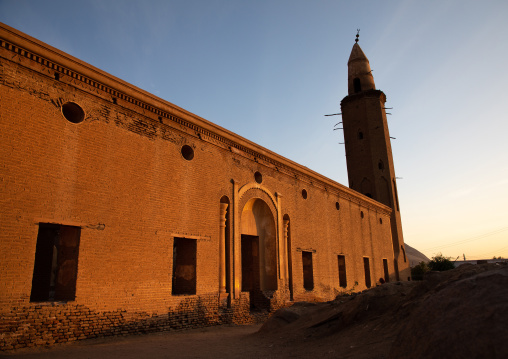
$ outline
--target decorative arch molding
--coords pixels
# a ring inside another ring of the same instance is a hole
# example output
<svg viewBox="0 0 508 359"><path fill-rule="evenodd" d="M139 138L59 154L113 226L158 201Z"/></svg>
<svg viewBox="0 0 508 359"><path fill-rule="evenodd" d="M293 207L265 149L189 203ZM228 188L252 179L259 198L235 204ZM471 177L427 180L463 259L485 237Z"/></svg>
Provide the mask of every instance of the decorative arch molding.
<svg viewBox="0 0 508 359"><path fill-rule="evenodd" d="M275 216L277 212L277 200L275 195L271 193L272 192L262 185L254 182L243 185L239 190L238 193L239 202L244 205L248 199L256 197L262 198L263 197L259 197L260 192L264 194L268 197L270 203L267 203L273 212ZM241 205L240 208L244 208ZM256 191L258 195L256 196Z"/></svg>

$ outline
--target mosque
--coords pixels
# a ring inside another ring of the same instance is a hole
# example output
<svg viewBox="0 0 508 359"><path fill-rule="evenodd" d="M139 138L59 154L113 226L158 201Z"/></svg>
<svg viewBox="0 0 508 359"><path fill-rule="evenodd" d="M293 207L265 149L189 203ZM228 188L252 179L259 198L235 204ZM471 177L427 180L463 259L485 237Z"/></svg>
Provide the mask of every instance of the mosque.
<svg viewBox="0 0 508 359"><path fill-rule="evenodd" d="M386 95L376 88L368 60L356 40L348 62L348 94L341 103L349 188L307 168L6 25L0 23L0 147L2 162L0 169L0 245L2 256L0 264L0 349L4 350L105 336L232 323L250 323L296 301L329 301L340 293L361 291L383 282L411 280L405 250L390 139L385 110Z"/></svg>

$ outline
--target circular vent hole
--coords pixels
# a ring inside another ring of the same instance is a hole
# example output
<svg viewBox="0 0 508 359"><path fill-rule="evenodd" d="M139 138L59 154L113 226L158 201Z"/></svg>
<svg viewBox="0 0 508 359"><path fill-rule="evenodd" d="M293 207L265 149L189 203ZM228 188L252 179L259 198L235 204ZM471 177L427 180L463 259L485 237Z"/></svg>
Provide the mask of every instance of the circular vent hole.
<svg viewBox="0 0 508 359"><path fill-rule="evenodd" d="M262 174L259 172L255 172L254 177L256 182L260 184L262 183L263 177L262 179Z"/></svg>
<svg viewBox="0 0 508 359"><path fill-rule="evenodd" d="M302 193L302 195L303 199L307 199L307 195L308 197L307 192L304 188L301 193Z"/></svg>
<svg viewBox="0 0 508 359"><path fill-rule="evenodd" d="M188 145L184 145L181 149L181 153L184 158L189 161L193 159L194 155L194 151L192 147Z"/></svg>
<svg viewBox="0 0 508 359"><path fill-rule="evenodd" d="M65 118L70 122L73 123L79 123L83 121L85 117L85 114L83 109L77 104L73 102L68 102L62 105L62 113Z"/></svg>

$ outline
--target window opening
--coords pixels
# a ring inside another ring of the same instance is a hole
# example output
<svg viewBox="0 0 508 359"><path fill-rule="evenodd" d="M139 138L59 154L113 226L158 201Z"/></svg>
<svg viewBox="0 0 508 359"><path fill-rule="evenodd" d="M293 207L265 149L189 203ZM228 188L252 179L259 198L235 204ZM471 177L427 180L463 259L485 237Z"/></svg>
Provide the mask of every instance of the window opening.
<svg viewBox="0 0 508 359"><path fill-rule="evenodd" d="M340 287L346 288L347 286L346 264L346 263L344 255L338 255L338 263L339 279L339 283Z"/></svg>
<svg viewBox="0 0 508 359"><path fill-rule="evenodd" d="M56 224L40 223L37 240L31 292L30 302L51 301L70 301L75 299L80 233L81 227L67 226Z"/></svg>
<svg viewBox="0 0 508 359"><path fill-rule="evenodd" d="M85 117L85 114L83 109L77 104L73 102L68 102L64 104L63 104L61 108L62 113L63 115L69 122L74 123L79 123L83 121Z"/></svg>
<svg viewBox="0 0 508 359"><path fill-rule="evenodd" d="M304 283L303 284L305 290L310 291L314 289L313 274L313 267L312 252L302 251L303 274Z"/></svg>
<svg viewBox="0 0 508 359"><path fill-rule="evenodd" d="M304 188L301 193L303 198L303 199L307 199L307 195L308 197L307 192Z"/></svg>
<svg viewBox="0 0 508 359"><path fill-rule="evenodd" d="M261 184L263 179L262 176L263 175L259 172L255 172L254 176L255 180L258 184Z"/></svg>
<svg viewBox="0 0 508 359"><path fill-rule="evenodd" d="M387 259L383 259L384 276L384 278L385 282L389 282L389 274L388 265L388 261Z"/></svg>
<svg viewBox="0 0 508 359"><path fill-rule="evenodd" d="M384 163L380 160L378 164L378 168L381 170L384 170Z"/></svg>
<svg viewBox="0 0 508 359"><path fill-rule="evenodd" d="M354 92L357 93L361 92L362 91L361 88L361 83L359 78L354 78L353 81Z"/></svg>
<svg viewBox="0 0 508 359"><path fill-rule="evenodd" d="M340 210L340 206L339 202L335 202L337 203L335 205L337 210Z"/></svg>
<svg viewBox="0 0 508 359"><path fill-rule="evenodd" d="M173 253L173 268L172 291L172 295L191 295L196 294L196 257L197 243L196 239L180 238L174 238Z"/></svg>
<svg viewBox="0 0 508 359"><path fill-rule="evenodd" d="M366 287L369 288L371 287L371 282L370 267L369 258L365 257L363 259L364 263L365 281Z"/></svg>
<svg viewBox="0 0 508 359"><path fill-rule="evenodd" d="M359 131L358 134L358 139L362 140L363 138L363 132Z"/></svg>
<svg viewBox="0 0 508 359"><path fill-rule="evenodd" d="M188 145L184 145L181 149L181 153L184 158L189 161L193 159L194 155L194 151L192 147Z"/></svg>

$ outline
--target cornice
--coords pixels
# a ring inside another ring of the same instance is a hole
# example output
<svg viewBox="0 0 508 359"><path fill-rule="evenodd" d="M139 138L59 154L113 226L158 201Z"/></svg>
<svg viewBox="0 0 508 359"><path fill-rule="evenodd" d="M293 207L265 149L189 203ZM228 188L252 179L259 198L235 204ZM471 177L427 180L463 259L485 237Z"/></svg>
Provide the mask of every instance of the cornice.
<svg viewBox="0 0 508 359"><path fill-rule="evenodd" d="M347 200L382 213L390 213L391 209L347 187L305 167L256 144L234 133L132 85L91 65L0 22L0 47L19 56L26 58L40 65L40 68L28 67L32 70L41 72L45 69L62 74L96 89L104 94L108 94L113 98L120 99L148 112L194 131L202 139L212 139L220 142L232 152L241 155L279 172L295 178L304 183ZM15 58L7 59L16 63ZM378 90L371 90L366 92L374 91L382 93Z"/></svg>
<svg viewBox="0 0 508 359"><path fill-rule="evenodd" d="M343 105L342 104L346 104L363 98L373 98L380 99L384 102L386 102L386 96L383 91L375 89L370 89L372 90L368 90L353 94L349 95L345 97L341 100L341 107Z"/></svg>

